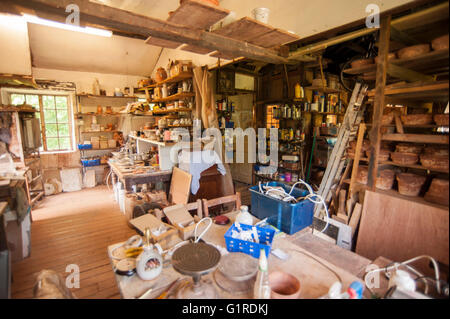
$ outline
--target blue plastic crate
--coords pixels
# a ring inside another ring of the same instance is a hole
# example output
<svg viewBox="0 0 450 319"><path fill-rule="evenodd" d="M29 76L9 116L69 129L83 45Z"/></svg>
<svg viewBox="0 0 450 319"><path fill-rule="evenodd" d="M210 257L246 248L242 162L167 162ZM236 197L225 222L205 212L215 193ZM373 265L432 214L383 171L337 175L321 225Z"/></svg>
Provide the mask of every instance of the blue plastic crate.
<svg viewBox="0 0 450 319"><path fill-rule="evenodd" d="M231 235L233 230L237 229L234 223L224 236L228 252L239 252L244 253L250 255L255 258L259 258L261 249L264 249L267 257L269 256L271 249L272 242L275 235L275 230L270 228L266 228L256 227L259 238L260 243L255 243L233 238ZM242 224L239 225L244 230L250 230L253 226Z"/></svg>
<svg viewBox="0 0 450 319"><path fill-rule="evenodd" d="M100 163L100 159L95 159L97 160L83 160L81 161L83 166L84 167L88 167L99 166L101 162Z"/></svg>
<svg viewBox="0 0 450 319"><path fill-rule="evenodd" d="M81 150L88 150L92 149L92 144L78 144L78 149Z"/></svg>
<svg viewBox="0 0 450 319"><path fill-rule="evenodd" d="M314 209L315 204L307 199L295 204L288 203L263 194L259 192L259 186L250 187L251 197L251 214L262 220L267 218L267 222L275 227L288 234L291 235L311 225L313 221ZM296 198L308 196L308 191L295 188L294 189L291 195ZM277 182L269 182L271 183L261 185L267 185L273 187L283 187L288 194L291 190L291 186Z"/></svg>

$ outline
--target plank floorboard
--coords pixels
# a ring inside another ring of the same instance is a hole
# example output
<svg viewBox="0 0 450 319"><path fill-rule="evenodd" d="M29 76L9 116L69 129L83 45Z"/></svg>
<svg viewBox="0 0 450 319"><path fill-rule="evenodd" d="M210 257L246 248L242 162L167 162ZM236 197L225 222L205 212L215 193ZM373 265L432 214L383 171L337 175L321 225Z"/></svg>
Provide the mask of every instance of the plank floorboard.
<svg viewBox="0 0 450 319"><path fill-rule="evenodd" d="M71 289L77 298L88 299L108 298L119 299L120 295L107 253L107 247L112 244L123 241L136 233L128 225L117 204L113 200L112 192L103 186L72 193L65 193L45 198L39 207L33 211L33 220L31 234L31 253L30 257L12 265L13 280L12 285L12 298L25 299L33 297L32 289L35 283L35 275L43 269L52 269L61 274L64 278L68 275L65 271L68 264L77 264L80 268L80 289Z"/></svg>

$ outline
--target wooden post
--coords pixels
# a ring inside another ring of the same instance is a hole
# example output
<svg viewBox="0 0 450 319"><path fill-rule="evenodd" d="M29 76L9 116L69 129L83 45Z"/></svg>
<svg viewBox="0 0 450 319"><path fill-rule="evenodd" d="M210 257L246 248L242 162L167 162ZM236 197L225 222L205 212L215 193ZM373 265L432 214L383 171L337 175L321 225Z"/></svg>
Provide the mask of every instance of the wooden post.
<svg viewBox="0 0 450 319"><path fill-rule="evenodd" d="M358 134L357 142L353 166L350 183L348 195L348 199L352 197L356 179L358 175L360 158L361 158L361 152L363 144L365 132L366 132L366 126L363 122L360 126Z"/></svg>
<svg viewBox="0 0 450 319"><path fill-rule="evenodd" d="M368 184L369 189L375 190L378 167L378 160L381 141L381 124L385 102L385 95L386 77L388 66L388 59L390 36L391 16L382 17L380 29L379 52L379 58L377 65L376 82L374 102L374 108L372 126L369 136L371 144L370 147L371 152L371 157L369 161Z"/></svg>

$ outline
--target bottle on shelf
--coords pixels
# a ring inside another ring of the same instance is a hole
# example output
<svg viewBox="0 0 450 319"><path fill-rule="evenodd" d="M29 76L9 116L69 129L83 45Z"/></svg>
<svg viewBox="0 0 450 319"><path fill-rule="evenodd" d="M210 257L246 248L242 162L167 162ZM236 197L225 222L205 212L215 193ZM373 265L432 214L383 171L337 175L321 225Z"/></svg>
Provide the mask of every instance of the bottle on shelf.
<svg viewBox="0 0 450 319"><path fill-rule="evenodd" d="M254 299L270 299L271 294L271 290L269 282L268 273L268 264L266 254L264 249L261 249L260 253L259 262L259 268L254 288Z"/></svg>

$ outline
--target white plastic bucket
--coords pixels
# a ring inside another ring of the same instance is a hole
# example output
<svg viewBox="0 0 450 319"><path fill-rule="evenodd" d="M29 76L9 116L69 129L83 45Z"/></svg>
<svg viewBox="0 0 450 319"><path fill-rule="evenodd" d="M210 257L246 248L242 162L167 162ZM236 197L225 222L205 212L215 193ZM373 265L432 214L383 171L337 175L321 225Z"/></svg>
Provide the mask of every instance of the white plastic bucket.
<svg viewBox="0 0 450 319"><path fill-rule="evenodd" d="M266 8L255 8L252 12L253 15L255 20L256 20L263 23L268 24L270 12L270 9Z"/></svg>

